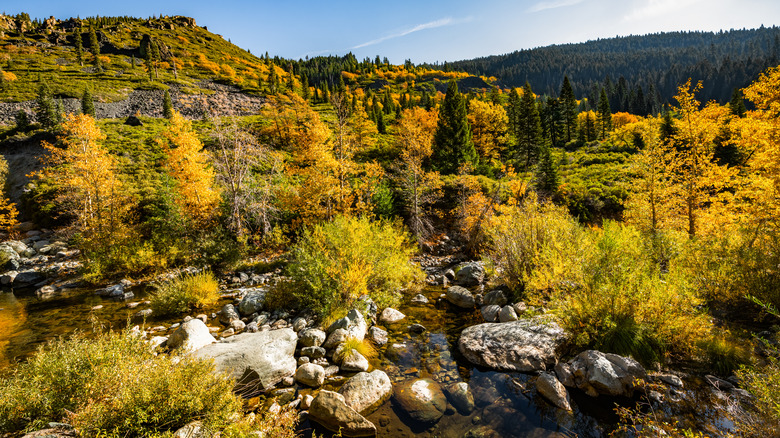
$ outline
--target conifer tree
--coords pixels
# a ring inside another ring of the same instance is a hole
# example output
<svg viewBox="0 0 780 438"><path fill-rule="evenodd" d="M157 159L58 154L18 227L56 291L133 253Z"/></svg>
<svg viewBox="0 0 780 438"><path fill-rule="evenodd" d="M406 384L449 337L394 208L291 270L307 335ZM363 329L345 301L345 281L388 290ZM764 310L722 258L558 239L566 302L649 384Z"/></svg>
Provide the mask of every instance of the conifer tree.
<svg viewBox="0 0 780 438"><path fill-rule="evenodd" d="M268 82L269 90L270 94L276 94L278 90L279 80L278 76L275 69L275 65L270 65L269 68L270 69L268 77Z"/></svg>
<svg viewBox="0 0 780 438"><path fill-rule="evenodd" d="M96 68L101 69L100 60L99 58L100 54L100 47L96 33L94 27L90 27L89 35L90 45L90 50L93 56L93 62Z"/></svg>
<svg viewBox="0 0 780 438"><path fill-rule="evenodd" d="M0 92L4 91L5 86L6 84L4 72L1 66L0 68Z"/></svg>
<svg viewBox="0 0 780 438"><path fill-rule="evenodd" d="M36 117L42 128L47 129L55 128L57 118L55 105L50 88L48 86L47 82L41 80L36 99Z"/></svg>
<svg viewBox="0 0 780 438"><path fill-rule="evenodd" d="M378 133L382 134L386 134L386 125L384 119L384 115L377 105L374 108L374 117L376 121Z"/></svg>
<svg viewBox="0 0 780 438"><path fill-rule="evenodd" d="M736 116L741 118L745 117L747 111L743 101L742 94L740 90L735 88L733 91L731 100L729 104L732 114Z"/></svg>
<svg viewBox="0 0 780 438"><path fill-rule="evenodd" d="M291 93L295 91L295 84L294 73L292 64L290 64L288 74L287 88Z"/></svg>
<svg viewBox="0 0 780 438"><path fill-rule="evenodd" d="M93 97L89 89L89 87L85 86L82 96L81 102L81 106L82 114L88 115L94 118L95 116L95 110Z"/></svg>
<svg viewBox="0 0 780 438"><path fill-rule="evenodd" d="M75 41L76 51L77 60L83 68L83 43L81 33L81 28L77 27L74 31L74 37Z"/></svg>
<svg viewBox="0 0 780 438"><path fill-rule="evenodd" d="M542 134L541 119L535 97L530 85L527 81L523 88L523 92L516 111L516 115L517 124L516 129L516 144L514 153L514 157L522 163L525 171L528 171L538 157L540 148L542 141Z"/></svg>
<svg viewBox="0 0 780 438"><path fill-rule="evenodd" d="M566 142L571 141L575 132L576 126L577 105L575 96L571 85L568 76L564 76L563 84L560 92L561 110L564 126Z"/></svg>
<svg viewBox="0 0 780 438"><path fill-rule="evenodd" d="M535 178L536 188L541 192L553 195L556 193L559 185L559 180L557 170L554 162L553 161L550 148L545 144L540 148L539 157L539 161L536 170Z"/></svg>
<svg viewBox="0 0 780 438"><path fill-rule="evenodd" d="M466 100L458 90L457 82L453 79L449 85L442 106L434 138L433 164L436 169L446 174L453 174L457 172L462 164L476 165L478 160L476 150L472 141L467 116Z"/></svg>
<svg viewBox="0 0 780 438"><path fill-rule="evenodd" d="M174 112L171 98L169 90L165 90L163 101L163 117L170 120L173 116Z"/></svg>
<svg viewBox="0 0 780 438"><path fill-rule="evenodd" d="M310 94L309 83L307 75L303 74L302 77L302 95L303 99L307 101L311 98Z"/></svg>
<svg viewBox="0 0 780 438"><path fill-rule="evenodd" d="M330 99L330 93L329 88L327 82L325 82L323 88L323 94L322 98L324 102L328 102Z"/></svg>
<svg viewBox="0 0 780 438"><path fill-rule="evenodd" d="M612 115L610 107L610 103L605 89L603 87L600 92L600 96L598 104L598 118L600 137L602 139L606 138L607 134L612 131Z"/></svg>
<svg viewBox="0 0 780 438"><path fill-rule="evenodd" d="M507 110L508 124L508 131L514 142L518 137L518 127L519 129L518 113L520 106L520 97L516 88L512 88L509 94L508 102L506 112Z"/></svg>

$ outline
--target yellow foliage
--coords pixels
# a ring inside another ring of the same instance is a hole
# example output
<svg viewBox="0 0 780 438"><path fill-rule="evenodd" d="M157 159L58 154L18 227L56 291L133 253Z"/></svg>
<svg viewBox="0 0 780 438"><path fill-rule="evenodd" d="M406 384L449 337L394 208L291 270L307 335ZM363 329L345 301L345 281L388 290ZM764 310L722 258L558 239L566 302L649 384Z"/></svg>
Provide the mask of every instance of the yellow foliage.
<svg viewBox="0 0 780 438"><path fill-rule="evenodd" d="M468 120L471 127L472 135L472 140L479 154L483 161L497 163L500 159L501 154L508 143L508 117L506 111L503 106L474 99L469 104Z"/></svg>
<svg viewBox="0 0 780 438"><path fill-rule="evenodd" d="M215 187L215 173L209 163L209 159L200 141L192 130L191 123L175 111L167 130L162 133L162 137L158 142L166 155L165 168L169 175L175 180L177 196L176 202L189 217L197 221L206 221L213 215L221 197Z"/></svg>
<svg viewBox="0 0 780 438"><path fill-rule="evenodd" d="M629 124L636 123L639 119L634 115L629 113L623 112L617 112L612 115L612 123L614 128L617 129L624 126Z"/></svg>
<svg viewBox="0 0 780 438"><path fill-rule="evenodd" d="M111 59L107 56L103 55L99 56L98 57L99 61L104 65L108 65L111 63Z"/></svg>
<svg viewBox="0 0 780 438"><path fill-rule="evenodd" d="M9 201L9 199L4 196L0 196L0 228L4 229L9 233L11 233L13 229L18 223L17 216L18 218L18 212L16 208L16 204Z"/></svg>
<svg viewBox="0 0 780 438"><path fill-rule="evenodd" d="M17 80L17 76L12 72L8 72L4 71L2 73L3 76L5 81L13 81Z"/></svg>

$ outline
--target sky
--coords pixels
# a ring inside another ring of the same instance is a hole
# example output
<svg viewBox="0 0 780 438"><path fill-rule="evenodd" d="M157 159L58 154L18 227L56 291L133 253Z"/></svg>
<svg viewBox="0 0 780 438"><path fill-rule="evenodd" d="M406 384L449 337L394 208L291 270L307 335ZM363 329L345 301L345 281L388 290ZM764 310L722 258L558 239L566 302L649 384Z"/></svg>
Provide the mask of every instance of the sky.
<svg viewBox="0 0 780 438"><path fill-rule="evenodd" d="M296 59L330 54L341 55L351 52L359 59L379 55L398 65L408 59L415 63L452 61L504 53L547 45L582 42L595 39L669 31L712 31L780 25L780 0L489 0L415 1L399 0L382 2L350 0L311 1L221 0L154 1L150 0L119 1L95 0L74 1L52 0L37 1L2 0L0 11L10 15L25 11L32 17L65 19L73 17L129 15L139 17L166 15L183 15L195 18L196 22L253 53Z"/></svg>

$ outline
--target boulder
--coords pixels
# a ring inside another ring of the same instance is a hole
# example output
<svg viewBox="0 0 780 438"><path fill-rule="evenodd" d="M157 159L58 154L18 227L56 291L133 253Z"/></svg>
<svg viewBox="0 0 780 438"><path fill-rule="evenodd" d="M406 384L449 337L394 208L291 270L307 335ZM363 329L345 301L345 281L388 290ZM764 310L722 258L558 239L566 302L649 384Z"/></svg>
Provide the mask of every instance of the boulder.
<svg viewBox="0 0 780 438"><path fill-rule="evenodd" d="M463 287L457 286L452 286L447 289L446 296L447 301L456 306L461 308L470 309L475 306L475 301L474 297L471 292Z"/></svg>
<svg viewBox="0 0 780 438"><path fill-rule="evenodd" d="M304 363L295 371L295 381L304 385L312 387L319 387L324 383L325 377L325 371L322 366L311 363Z"/></svg>
<svg viewBox="0 0 780 438"><path fill-rule="evenodd" d="M468 287L480 285L485 280L485 270L483 264L480 262L465 262L457 267L454 282L459 285Z"/></svg>
<svg viewBox="0 0 780 438"><path fill-rule="evenodd" d="M353 409L346 405L345 399L342 395L335 392L325 390L321 390L318 394L311 402L309 409L309 418L332 432L339 432L345 437L372 437L376 435L376 426Z"/></svg>
<svg viewBox="0 0 780 438"><path fill-rule="evenodd" d="M518 317L513 306L505 305L499 312L498 316L499 322L507 322L514 321L518 320Z"/></svg>
<svg viewBox="0 0 780 438"><path fill-rule="evenodd" d="M458 382L446 388L446 393L450 402L457 410L462 415L470 415L475 408L474 398L469 389L469 385L465 382Z"/></svg>
<svg viewBox="0 0 780 438"><path fill-rule="evenodd" d="M480 311L484 320L487 322L495 322L498 320L499 312L501 311L501 307L496 304L488 304L481 307Z"/></svg>
<svg viewBox="0 0 780 438"><path fill-rule="evenodd" d="M44 275L40 272L36 270L26 270L18 273L15 277L13 281L13 287L18 288L23 287L27 287L32 286L39 283L45 279Z"/></svg>
<svg viewBox="0 0 780 438"><path fill-rule="evenodd" d="M367 330L367 322L361 313L355 309L351 309L345 317L339 319L332 324L328 329L328 333L331 333L338 329L342 329L346 330L348 336L362 341L365 337Z"/></svg>
<svg viewBox="0 0 780 438"><path fill-rule="evenodd" d="M233 304L226 304L219 313L219 322L229 327L232 321L239 320L240 316Z"/></svg>
<svg viewBox="0 0 780 438"><path fill-rule="evenodd" d="M326 338L326 334L324 331L317 329L306 329L299 332L298 346L303 347L320 347L325 342Z"/></svg>
<svg viewBox="0 0 780 438"><path fill-rule="evenodd" d="M416 379L406 381L396 386L394 390L395 399L399 406L414 420L423 423L435 423L442 417L446 409L447 405L446 397L437 383L430 379Z"/></svg>
<svg viewBox="0 0 780 438"><path fill-rule="evenodd" d="M331 349L342 343L346 341L349 333L344 329L339 328L333 331L327 338L325 342L322 346L327 349Z"/></svg>
<svg viewBox="0 0 780 438"><path fill-rule="evenodd" d="M544 372L536 379L536 388L538 393L558 408L568 411L572 410L567 390L561 382L556 377L554 373Z"/></svg>
<svg viewBox="0 0 780 438"><path fill-rule="evenodd" d="M484 297L484 305L492 305L505 306L508 302L506 296L502 290L497 289L487 293Z"/></svg>
<svg viewBox="0 0 780 438"><path fill-rule="evenodd" d="M240 314L248 316L261 311L264 304L267 291L263 289L250 289L245 294L238 306L238 310Z"/></svg>
<svg viewBox="0 0 780 438"><path fill-rule="evenodd" d="M378 327L374 326L369 329L367 337L371 341L378 346L384 346L388 341L388 332Z"/></svg>
<svg viewBox="0 0 780 438"><path fill-rule="evenodd" d="M462 332L458 342L459 349L466 359L474 364L504 371L511 371L528 372L542 370L557 363L557 350L563 343L565 339L565 333L557 323L538 317L534 318L498 324L485 323L469 327Z"/></svg>
<svg viewBox="0 0 780 438"><path fill-rule="evenodd" d="M647 375L645 370L639 363L632 359L614 354L600 352L596 350L588 350L581 353L569 362L568 367L563 366L559 368L567 368L572 375L572 379L563 379L564 383L570 383L594 397L599 395L620 396L629 397L633 395L636 379L646 379Z"/></svg>
<svg viewBox="0 0 780 438"><path fill-rule="evenodd" d="M236 379L238 392L244 394L253 394L259 391L267 390L286 378L291 376L295 373L297 363L294 357L295 349L297 342L297 335L290 328L252 333L245 333L233 336L221 342L208 345L198 350L192 355L196 358L213 359L216 366L216 372L226 372Z"/></svg>
<svg viewBox="0 0 780 438"><path fill-rule="evenodd" d="M393 392L393 388L390 379L384 371L379 370L375 370L370 373L365 372L361 372L352 377L344 383L338 392L343 396L346 404L353 409L362 415L368 415L390 398Z"/></svg>
<svg viewBox="0 0 780 438"><path fill-rule="evenodd" d="M174 433L173 438L208 438L212 436L211 432L208 428L204 427L200 421L193 421L179 429Z"/></svg>
<svg viewBox="0 0 780 438"><path fill-rule="evenodd" d="M362 354L355 350L353 350L344 355L340 366L341 370L347 372L357 372L366 371L369 369L370 365L368 361Z"/></svg>
<svg viewBox="0 0 780 438"><path fill-rule="evenodd" d="M326 356L327 351L321 347L312 346L308 347L301 348L301 356L310 358L311 359L318 359Z"/></svg>
<svg viewBox="0 0 780 438"><path fill-rule="evenodd" d="M379 317L379 322L386 324L392 324L401 320L406 316L399 311L395 309L388 307L383 310Z"/></svg>
<svg viewBox="0 0 780 438"><path fill-rule="evenodd" d="M421 294L417 294L411 299L411 303L420 305L422 304L426 304L430 301L425 296Z"/></svg>

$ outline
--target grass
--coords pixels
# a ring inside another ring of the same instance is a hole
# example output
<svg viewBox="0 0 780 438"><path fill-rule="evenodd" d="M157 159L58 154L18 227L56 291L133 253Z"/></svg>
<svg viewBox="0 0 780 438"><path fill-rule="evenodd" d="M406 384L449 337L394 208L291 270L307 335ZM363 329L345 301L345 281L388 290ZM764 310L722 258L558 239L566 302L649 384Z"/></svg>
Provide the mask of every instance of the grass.
<svg viewBox="0 0 780 438"><path fill-rule="evenodd" d="M66 422L74 426L81 436L131 437L140 436L155 436L166 431L173 431L194 420L200 420L209 429L218 430L225 427L241 414L241 402L232 392L234 382L225 376L214 374L213 363L155 354L144 341L127 329L120 333L101 333L91 339L82 334L49 343L27 362L18 366L10 377L0 379L0 430L7 433L34 430L45 427L48 422Z"/></svg>
<svg viewBox="0 0 780 438"><path fill-rule="evenodd" d="M359 353L368 360L376 359L378 352L374 345L368 339L360 340L349 336L342 345L342 347L337 358L334 358L337 362L341 362L351 355L355 352Z"/></svg>
<svg viewBox="0 0 780 438"><path fill-rule="evenodd" d="M151 297L151 307L155 315L170 315L183 313L193 309L207 307L216 303L219 298L219 284L211 271L204 271L196 274L185 274L171 281L157 285Z"/></svg>

